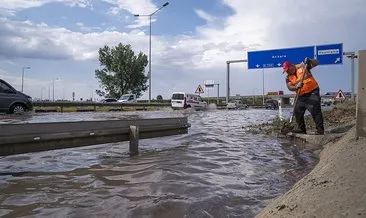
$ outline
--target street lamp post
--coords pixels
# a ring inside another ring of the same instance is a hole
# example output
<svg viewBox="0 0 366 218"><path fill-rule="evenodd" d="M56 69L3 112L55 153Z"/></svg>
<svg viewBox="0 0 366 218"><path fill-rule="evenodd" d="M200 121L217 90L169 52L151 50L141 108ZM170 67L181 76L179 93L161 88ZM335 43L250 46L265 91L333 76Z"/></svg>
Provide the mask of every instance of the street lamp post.
<svg viewBox="0 0 366 218"><path fill-rule="evenodd" d="M133 15L136 17L147 16L149 17L150 28L149 26L149 71L148 75L149 79L149 104L151 101L151 61L151 31L152 22L151 20L153 15L157 13L160 10L165 7L169 5L169 2L167 2L162 5L162 6L152 13L151 14L143 15L137 14Z"/></svg>
<svg viewBox="0 0 366 218"><path fill-rule="evenodd" d="M45 89L45 87L42 87L41 90L41 101L43 101L43 89Z"/></svg>
<svg viewBox="0 0 366 218"><path fill-rule="evenodd" d="M55 81L58 81L60 79L58 78L53 78L53 101L55 101L54 96L54 85Z"/></svg>
<svg viewBox="0 0 366 218"><path fill-rule="evenodd" d="M21 92L23 92L24 76L24 73L25 69L32 69L29 67L23 67L22 70L22 83Z"/></svg>

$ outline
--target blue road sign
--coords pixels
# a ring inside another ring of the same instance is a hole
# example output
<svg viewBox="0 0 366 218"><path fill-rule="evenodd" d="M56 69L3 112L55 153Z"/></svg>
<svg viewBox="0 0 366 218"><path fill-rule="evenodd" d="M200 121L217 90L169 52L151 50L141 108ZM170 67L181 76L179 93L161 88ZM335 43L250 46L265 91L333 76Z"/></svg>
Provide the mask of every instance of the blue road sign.
<svg viewBox="0 0 366 218"><path fill-rule="evenodd" d="M287 59L293 63L301 63L305 57L314 58L318 59L320 65L331 64L343 64L342 48L342 44L332 44L330 45L322 45L302 47L295 48L277 49L273 50L253 51L248 52L248 69L276 68L282 67L282 65Z"/></svg>
<svg viewBox="0 0 366 218"><path fill-rule="evenodd" d="M314 57L314 46L309 46L307 47L292 48L284 49L269 50L261 51L256 51L248 52L248 69L274 68L278 67L282 67L282 65L287 59L293 63L299 63L303 61L305 57Z"/></svg>
<svg viewBox="0 0 366 218"><path fill-rule="evenodd" d="M343 45L341 44L332 44L330 45L321 45L315 46L316 52L316 58L319 62L320 65L339 64L343 64Z"/></svg>

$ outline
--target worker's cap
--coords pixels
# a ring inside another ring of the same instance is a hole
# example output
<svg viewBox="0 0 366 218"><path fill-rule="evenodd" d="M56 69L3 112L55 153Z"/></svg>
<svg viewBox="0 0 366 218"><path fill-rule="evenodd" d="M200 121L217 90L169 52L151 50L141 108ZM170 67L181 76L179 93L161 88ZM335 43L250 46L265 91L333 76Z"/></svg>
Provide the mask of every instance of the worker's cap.
<svg viewBox="0 0 366 218"><path fill-rule="evenodd" d="M292 65L290 61L285 61L282 66L283 68L283 73L287 72L290 66Z"/></svg>

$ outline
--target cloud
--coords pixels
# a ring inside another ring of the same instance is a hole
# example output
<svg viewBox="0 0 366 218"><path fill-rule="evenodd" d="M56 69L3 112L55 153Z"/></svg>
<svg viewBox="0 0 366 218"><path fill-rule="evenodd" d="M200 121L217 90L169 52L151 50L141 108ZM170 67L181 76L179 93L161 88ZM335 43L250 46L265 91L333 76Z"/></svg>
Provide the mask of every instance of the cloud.
<svg viewBox="0 0 366 218"><path fill-rule="evenodd" d="M194 10L197 15L201 18L207 21L208 22L212 22L216 20L217 18L213 16L212 16L204 11L202 10L196 9Z"/></svg>
<svg viewBox="0 0 366 218"><path fill-rule="evenodd" d="M2 69L0 69L0 76L8 75L9 73L6 71Z"/></svg>
<svg viewBox="0 0 366 218"><path fill-rule="evenodd" d="M0 8L0 16L7 17L14 17L15 15L15 11L13 10Z"/></svg>
<svg viewBox="0 0 366 218"><path fill-rule="evenodd" d="M234 10L234 14L226 18L221 18L222 26L197 26L194 34L188 35L166 36L152 36L152 49L154 65L163 66L168 63L173 66L177 66L187 69L209 69L222 66L227 60L236 59L244 59L248 50L275 48L287 46L298 46L328 42L346 42L353 46L363 42L365 31L357 27L354 16L358 14L361 25L366 19L362 9L366 7L366 2L361 0L353 0L349 3L339 0L318 2L316 7L309 3L300 3L294 4L289 1L278 2L267 0L260 4L256 2L245 2L234 0L222 0L225 4ZM56 27L24 21L23 22L2 18L0 25L0 55L7 57L18 57L51 59L97 60L97 50L106 44L112 46L120 42L131 45L137 51L148 53L148 35L137 29L130 32L118 32L111 29L101 32L91 32L97 30L92 27L85 27L83 23L78 23L82 31L86 31L89 33L73 32L65 28ZM138 2L127 0L104 0L116 7L128 9L129 12L141 12L156 8L149 0ZM196 9L195 12L201 17L208 21L215 21L215 17L201 10ZM349 32L359 32L351 36L356 40L349 40Z"/></svg>
<svg viewBox="0 0 366 218"><path fill-rule="evenodd" d="M118 7L111 7L108 11L107 13L113 15L118 15L120 12L120 8Z"/></svg>
<svg viewBox="0 0 366 218"><path fill-rule="evenodd" d="M4 1L0 1L0 8L5 9L16 10L20 10L30 8L39 7L45 4L56 2L64 3L68 5L73 7L75 6L82 7L86 7L91 5L91 4L90 0L2 0Z"/></svg>
<svg viewBox="0 0 366 218"><path fill-rule="evenodd" d="M118 10L115 8L119 8L121 10L125 10L132 14L144 14L155 11L157 9L158 9L155 4L153 4L151 0L101 0L108 3L114 6L115 7L114 10Z"/></svg>
<svg viewBox="0 0 366 218"><path fill-rule="evenodd" d="M56 27L52 27L45 24L35 24L29 21L22 22L9 20L6 18L0 18L0 55L9 58L23 58L46 59L65 59L84 60L97 59L98 51L99 48L105 45L113 46L117 44L121 41L126 44L132 44L143 45L147 43L144 39L144 35L136 34L137 30L131 34L112 31L97 32L87 33L73 32L65 28ZM136 50L140 50L141 46L135 46ZM143 48L147 48L146 44ZM79 26L84 24L79 23Z"/></svg>
<svg viewBox="0 0 366 218"><path fill-rule="evenodd" d="M62 3L67 5L71 7L81 7L83 8L88 7L92 8L92 0L4 0L0 2L0 15L7 16L13 16L16 11L31 8L41 7L43 5L50 3ZM114 5L108 10L107 14L118 16L121 11L126 11L131 14L148 14L153 12L159 8L156 5L152 3L152 0L101 0L101 1ZM135 24L129 25L128 28L137 28L149 25L149 20L145 17L140 17L135 20ZM154 22L155 20L151 21Z"/></svg>
<svg viewBox="0 0 366 218"><path fill-rule="evenodd" d="M109 9L108 14L116 15L118 16L119 15L121 11L126 11L131 14L133 15L137 14L142 15L146 15L151 13L158 9L158 7L154 4L153 4L151 0L101 0L114 6ZM138 28L142 27L147 26L149 25L149 21L148 17L143 16L139 16L141 17L137 17L134 21L134 24L128 25L125 27L130 28ZM151 21L155 23L155 19Z"/></svg>
<svg viewBox="0 0 366 218"><path fill-rule="evenodd" d="M86 32L99 31L103 28L99 27L93 27L85 26L85 24L81 22L77 22L76 25L77 26L79 27L82 32Z"/></svg>

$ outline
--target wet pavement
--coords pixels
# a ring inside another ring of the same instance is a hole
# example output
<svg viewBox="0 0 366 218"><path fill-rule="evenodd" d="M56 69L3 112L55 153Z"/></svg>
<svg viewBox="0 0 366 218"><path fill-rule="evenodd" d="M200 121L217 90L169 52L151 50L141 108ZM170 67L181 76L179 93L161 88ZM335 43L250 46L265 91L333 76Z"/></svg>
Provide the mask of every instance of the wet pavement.
<svg viewBox="0 0 366 218"><path fill-rule="evenodd" d="M311 153L300 151L290 143L271 136L250 134L245 132L244 126L265 122L277 116L278 111L259 109L253 109L232 111L211 109L207 111L175 111L166 109L162 111L92 113L58 113L30 114L23 116L0 115L0 123L52 122L136 118L160 118L187 116L191 125L188 134L158 138L140 140L140 155L132 158L128 156L128 142L117 143L4 157L0 157L0 216L9 217L170 217L253 217L272 199L288 190L295 183L294 176L308 172L318 161ZM284 111L285 116L289 116L289 111Z"/></svg>

